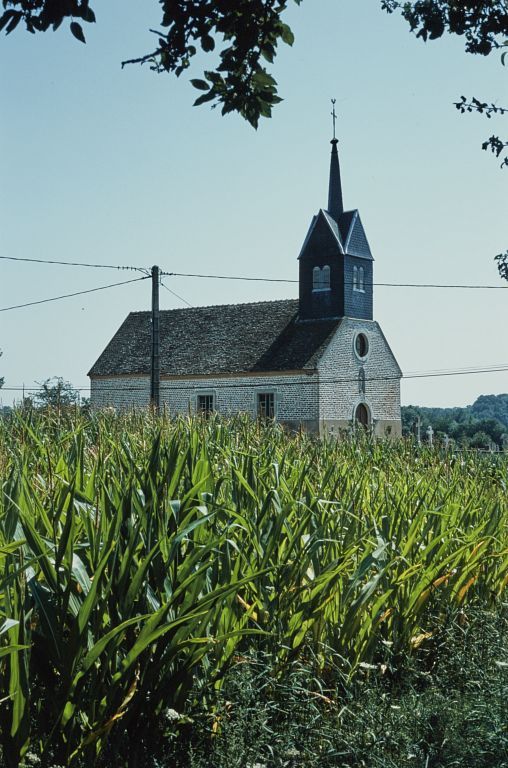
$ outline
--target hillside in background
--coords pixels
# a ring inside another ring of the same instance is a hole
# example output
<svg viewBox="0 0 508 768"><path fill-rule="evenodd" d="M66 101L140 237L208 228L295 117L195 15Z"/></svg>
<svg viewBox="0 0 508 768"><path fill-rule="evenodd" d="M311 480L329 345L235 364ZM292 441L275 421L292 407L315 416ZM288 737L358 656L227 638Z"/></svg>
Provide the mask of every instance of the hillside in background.
<svg viewBox="0 0 508 768"><path fill-rule="evenodd" d="M463 447L489 448L492 442L500 448L508 448L508 393L499 395L480 395L472 405L461 408L442 408L422 407L410 405L401 407L402 417L403 433L407 435L414 431L414 427L419 417L421 425L421 433L423 439L430 424L438 438L446 434Z"/></svg>

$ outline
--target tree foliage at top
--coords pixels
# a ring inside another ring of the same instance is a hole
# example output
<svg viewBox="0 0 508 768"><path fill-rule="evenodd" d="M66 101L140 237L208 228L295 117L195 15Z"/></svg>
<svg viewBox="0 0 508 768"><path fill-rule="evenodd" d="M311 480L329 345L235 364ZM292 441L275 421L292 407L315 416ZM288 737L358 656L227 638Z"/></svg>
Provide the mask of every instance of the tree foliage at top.
<svg viewBox="0 0 508 768"><path fill-rule="evenodd" d="M390 13L399 10L410 25L412 31L423 40L440 38L445 32L465 37L465 50L469 53L487 55L504 44L508 35L508 10L505 0L433 0L415 0L411 2L395 0L382 0L382 7Z"/></svg>
<svg viewBox="0 0 508 768"><path fill-rule="evenodd" d="M157 40L155 47L147 53L122 63L148 63L155 72L170 72L180 76L190 65L199 48L207 54L220 46L219 63L215 69L204 71L204 79L192 79L192 84L203 93L195 100L195 106L208 102L215 106L221 105L223 114L236 111L256 128L260 117L270 117L273 105L281 101L277 93L277 83L264 64L273 62L280 41L292 46L294 37L290 27L282 21L282 16L290 0L160 0L162 15L160 29L152 30ZM70 19L70 31L80 42L86 42L81 22L94 23L95 15L88 0L3 0L4 12L0 20L0 27L10 34L22 21L28 31L33 33L59 27L65 19ZM291 0L299 5L302 0Z"/></svg>
<svg viewBox="0 0 508 768"><path fill-rule="evenodd" d="M222 104L223 113L237 111L255 126L260 116L270 117L273 105L279 101L276 82L263 63L273 61L280 41L292 45L295 38L290 28L281 18L291 0L160 0L162 16L158 30L151 30L158 39L153 50L122 63L148 63L157 72L170 72L179 76L187 69L198 48L207 53L221 46L218 67L204 73L204 80L191 80L195 87L204 91L195 103ZM390 13L400 11L415 34L424 41L436 39L447 33L465 37L465 52L485 56L508 45L508 11L506 0L399 0L381 0L382 8ZM70 32L81 42L86 42L82 23L94 23L96 18L89 0L2 0L4 11L0 19L0 28L10 33L22 22L30 33L59 28L64 20L70 19ZM463 97L455 105L462 111L480 111L488 117L496 113L506 114L507 109L476 99ZM483 145L500 155L506 143L492 137ZM302 0L291 1L299 5Z"/></svg>
<svg viewBox="0 0 508 768"><path fill-rule="evenodd" d="M505 0L430 0L415 0L411 2L395 0L382 0L382 7L390 13L400 11L417 37L425 41L439 38L448 33L464 37L466 52L485 56L508 47L508 6ZM494 114L508 115L508 108L475 97L467 98L462 95L455 105L462 114L475 111L491 118ZM508 146L508 141L504 141L498 136L494 135L484 141L481 147L485 150L490 150L499 158ZM508 167L508 155L502 158L501 166ZM501 60L504 65L508 50L501 54Z"/></svg>
<svg viewBox="0 0 508 768"><path fill-rule="evenodd" d="M294 34L281 17L291 1L299 5L303 0L159 0L162 16L158 30L151 30L157 40L155 47L149 52L123 62L121 66L134 63L148 63L155 72L169 72L179 76L187 69L199 49L208 54L220 47L219 62L215 68L205 71L202 79L190 79L193 86L203 93L193 103L221 106L222 114L236 111L256 128L260 117L271 117L273 105L281 101L275 79L266 69L265 62L273 63L279 42L293 45ZM446 33L464 37L466 53L485 56L507 47L500 57L503 64L508 53L508 6L506 0L380 0L382 8L389 13L400 12L416 36L425 41L440 38ZM64 20L70 19L70 32L84 44L85 37L81 23L95 23L95 15L88 0L2 0L4 11L0 19L0 29L10 33L22 22L30 33L59 28ZM490 118L494 115L508 116L508 108L473 97L461 96L455 105L461 113L476 111ZM483 141L482 148L491 151L508 168L508 154L503 157L508 142L493 134ZM508 280L508 252L497 256L500 277Z"/></svg>

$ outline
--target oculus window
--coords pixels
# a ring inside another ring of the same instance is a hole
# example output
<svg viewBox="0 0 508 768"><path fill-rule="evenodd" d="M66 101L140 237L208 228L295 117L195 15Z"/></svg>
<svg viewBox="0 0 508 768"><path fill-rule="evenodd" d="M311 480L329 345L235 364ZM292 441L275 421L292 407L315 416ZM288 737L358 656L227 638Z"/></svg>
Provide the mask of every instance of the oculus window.
<svg viewBox="0 0 508 768"><path fill-rule="evenodd" d="M363 360L367 358L369 350L369 343L367 337L364 333L358 333L355 338L354 343L354 349L356 354L359 359Z"/></svg>

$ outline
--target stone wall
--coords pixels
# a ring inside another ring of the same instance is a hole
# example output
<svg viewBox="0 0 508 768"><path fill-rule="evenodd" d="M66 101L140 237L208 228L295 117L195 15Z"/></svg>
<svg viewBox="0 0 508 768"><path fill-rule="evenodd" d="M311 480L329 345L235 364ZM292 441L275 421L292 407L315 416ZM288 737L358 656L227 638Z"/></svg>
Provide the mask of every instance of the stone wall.
<svg viewBox="0 0 508 768"><path fill-rule="evenodd" d="M294 428L301 426L314 432L318 431L319 399L317 375L291 374L287 375L209 377L190 379L176 379L160 378L160 405L171 413L185 414L197 410L197 394L213 394L215 411L228 415L243 412L255 416L257 412L257 394L273 392L275 396L275 415L277 420ZM91 400L93 408L112 407L123 409L135 407L149 407L150 386L148 377L107 377L91 379Z"/></svg>
<svg viewBox="0 0 508 768"><path fill-rule="evenodd" d="M91 377L91 407L97 409L111 407L121 410L132 408L148 407L150 399L150 383L149 376L139 376Z"/></svg>
<svg viewBox="0 0 508 768"><path fill-rule="evenodd" d="M320 384L319 418L322 431L333 433L351 426L357 406L362 402L367 408L375 433L381 436L388 434L398 437L401 433L400 410L400 371L377 322L357 319L344 318L318 365ZM354 345L356 336L361 332L368 338L369 349L367 355L363 361L356 354ZM359 375L362 367L365 375L365 392L361 391Z"/></svg>

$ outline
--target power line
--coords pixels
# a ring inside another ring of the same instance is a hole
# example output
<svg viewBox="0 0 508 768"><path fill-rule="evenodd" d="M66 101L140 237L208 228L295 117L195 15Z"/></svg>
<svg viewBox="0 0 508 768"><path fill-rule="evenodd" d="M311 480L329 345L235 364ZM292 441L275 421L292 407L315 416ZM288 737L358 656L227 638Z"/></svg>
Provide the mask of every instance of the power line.
<svg viewBox="0 0 508 768"><path fill-rule="evenodd" d="M458 289L479 290L483 289L496 290L504 290L508 289L508 285L504 286L495 285L455 284L414 283L375 282L371 283L364 282L364 287L388 287L438 289ZM291 279L226 275L191 273L168 272L162 271L161 276L167 276L209 279L277 283L296 284L300 282L296 279ZM353 285L353 281L345 281L344 285Z"/></svg>
<svg viewBox="0 0 508 768"><path fill-rule="evenodd" d="M506 290L508 286L471 284L408 283L379 282L364 283L364 287L383 287L429 289L454 289L477 290ZM149 270L143 267L127 265L118 265L63 261L59 260L40 259L24 257L0 256L0 259L12 261L89 268L124 270L138 271L148 274ZM294 279L225 275L161 271L161 276L168 276L207 279L273 283L297 284L300 280ZM345 281L345 285L352 285L352 281ZM186 301L176 294L182 301Z"/></svg>
<svg viewBox="0 0 508 768"><path fill-rule="evenodd" d="M298 283L299 281L295 279L269 278L261 277L236 276L226 275L204 274L190 273L168 272L162 271L161 276L174 276L178 277L201 278L207 279L230 280L243 281L260 282L283 283Z"/></svg>
<svg viewBox="0 0 508 768"><path fill-rule="evenodd" d="M187 305L187 306L192 307L192 304L191 304L184 298L169 288L165 284L161 279L160 283L167 291Z"/></svg>
<svg viewBox="0 0 508 768"><path fill-rule="evenodd" d="M148 278L149 276L142 277L120 282L85 290L75 292L58 296L11 306L8 307L0 308L0 312L4 312L36 305L47 303L77 296L91 293L144 280Z"/></svg>
<svg viewBox="0 0 508 768"><path fill-rule="evenodd" d="M110 269L140 271L145 273L149 271L141 267L118 265L73 262L55 260L40 259L24 257L0 256L0 259L18 262L26 262L44 264L92 268Z"/></svg>
<svg viewBox="0 0 508 768"><path fill-rule="evenodd" d="M365 382L394 381L401 379L427 378L492 373L508 371L508 363L496 365L491 367L426 371L390 376L370 376L365 378ZM216 379L212 381L202 378L174 379L163 380L173 388L178 389L199 389L203 383L207 384L206 388L213 389L248 388L254 387L261 388L271 387L264 382L257 384L254 376L248 383L244 382L225 381L219 384ZM358 376L341 378L333 377L319 377L309 374L307 379L298 382L298 386L308 385L358 382ZM148 392L147 386L141 385L135 386L130 385L126 386L108 386L103 394L115 392ZM40 391L42 387L8 387L2 387L2 391L18 391L33 392ZM273 386L277 387L284 386L294 386L294 381L278 381ZM73 387L75 391L89 391L90 387L83 387L79 388ZM286 378L285 374L282 372L272 378ZM238 372L239 377L246 373ZM140 376L148 376L148 374L140 374ZM220 374L216 375L220 378Z"/></svg>

